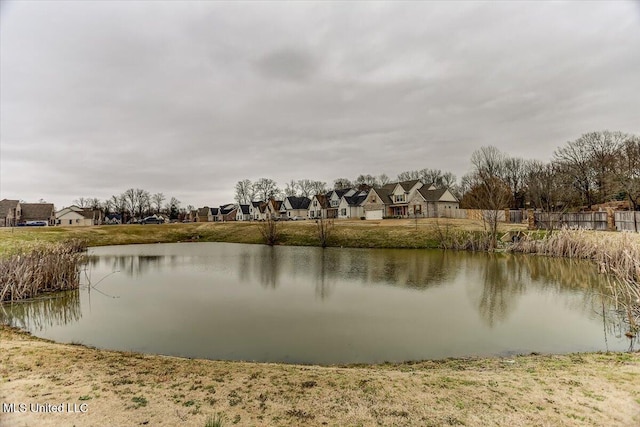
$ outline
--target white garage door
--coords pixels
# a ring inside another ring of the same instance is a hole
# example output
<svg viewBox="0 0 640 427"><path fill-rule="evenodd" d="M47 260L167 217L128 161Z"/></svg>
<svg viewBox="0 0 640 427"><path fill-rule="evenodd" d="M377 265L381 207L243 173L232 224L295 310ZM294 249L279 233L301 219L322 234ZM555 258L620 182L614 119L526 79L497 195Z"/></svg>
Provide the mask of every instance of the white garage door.
<svg viewBox="0 0 640 427"><path fill-rule="evenodd" d="M366 211L365 214L365 218L368 220L380 220L383 218L383 214L382 210L373 210L371 211Z"/></svg>

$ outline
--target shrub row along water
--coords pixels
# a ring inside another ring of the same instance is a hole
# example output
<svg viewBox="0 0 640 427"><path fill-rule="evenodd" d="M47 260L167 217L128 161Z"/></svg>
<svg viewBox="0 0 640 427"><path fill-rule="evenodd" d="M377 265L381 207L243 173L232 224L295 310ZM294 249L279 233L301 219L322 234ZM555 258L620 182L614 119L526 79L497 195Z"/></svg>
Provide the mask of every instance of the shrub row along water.
<svg viewBox="0 0 640 427"><path fill-rule="evenodd" d="M85 242L78 240L71 240L66 242L56 243L35 243L17 248L0 260L0 302L21 300L35 297L43 293L76 289L79 287L79 268L84 259Z"/></svg>

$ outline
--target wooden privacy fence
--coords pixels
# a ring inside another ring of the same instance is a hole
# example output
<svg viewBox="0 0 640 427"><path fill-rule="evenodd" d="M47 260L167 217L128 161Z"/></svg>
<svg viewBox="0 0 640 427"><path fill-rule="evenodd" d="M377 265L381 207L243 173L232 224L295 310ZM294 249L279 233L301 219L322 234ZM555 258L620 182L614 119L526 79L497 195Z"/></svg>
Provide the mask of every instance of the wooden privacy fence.
<svg viewBox="0 0 640 427"><path fill-rule="evenodd" d="M608 216L607 212L589 212L567 213L559 213L535 212L534 214L536 227L546 229L566 227L571 228L577 228L581 229L606 231L608 228Z"/></svg>
<svg viewBox="0 0 640 427"><path fill-rule="evenodd" d="M640 212L636 211L617 211L614 213L616 230L621 231L631 231L638 232L640 228Z"/></svg>

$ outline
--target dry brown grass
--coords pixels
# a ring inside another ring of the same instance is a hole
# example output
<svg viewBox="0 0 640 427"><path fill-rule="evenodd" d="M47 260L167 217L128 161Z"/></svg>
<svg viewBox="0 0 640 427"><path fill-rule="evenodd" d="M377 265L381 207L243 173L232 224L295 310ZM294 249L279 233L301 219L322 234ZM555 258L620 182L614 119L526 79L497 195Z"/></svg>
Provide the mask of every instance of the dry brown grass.
<svg viewBox="0 0 640 427"><path fill-rule="evenodd" d="M203 427L209 416L223 414L225 425L343 426L350 425L446 426L451 425L482 426L579 426L587 425L628 426L640 424L640 353L597 354L433 361L392 365L329 367L206 361L98 350L75 345L54 344L5 327L0 330L0 373L2 380L0 398L3 402L88 403L87 414L2 414L2 426L178 425Z"/></svg>
<svg viewBox="0 0 640 427"><path fill-rule="evenodd" d="M24 244L13 247L10 253L0 258L0 301L12 301L29 298L33 298L43 293L77 289L79 285L79 267L83 259L84 242L77 240L65 241L67 242L49 243L45 242Z"/></svg>

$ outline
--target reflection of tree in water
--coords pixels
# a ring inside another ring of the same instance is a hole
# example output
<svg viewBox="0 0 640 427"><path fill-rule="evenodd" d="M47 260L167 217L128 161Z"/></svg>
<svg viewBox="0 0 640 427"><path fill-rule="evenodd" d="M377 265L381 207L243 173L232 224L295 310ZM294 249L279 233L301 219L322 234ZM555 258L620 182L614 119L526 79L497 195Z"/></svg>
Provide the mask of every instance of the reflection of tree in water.
<svg viewBox="0 0 640 427"><path fill-rule="evenodd" d="M337 268L332 268L328 270L327 274L359 280L364 280L368 283L383 284L421 289L443 284L450 278L458 274L453 253L442 251L408 250L336 250L341 252Z"/></svg>
<svg viewBox="0 0 640 427"><path fill-rule="evenodd" d="M336 276L331 273L337 270L340 260L339 252L334 250L324 248L321 252L315 264L315 274L316 282L315 286L316 294L321 300L325 300L330 294L333 287L335 286Z"/></svg>
<svg viewBox="0 0 640 427"><path fill-rule="evenodd" d="M166 263L172 265L176 264L177 256L173 255L169 256L147 255L123 255L119 256L111 255L102 255L100 256L90 256L87 263L91 268L99 267L124 273L129 276L134 277L144 275L150 271L155 270Z"/></svg>
<svg viewBox="0 0 640 427"><path fill-rule="evenodd" d="M515 310L516 306L516 297L524 293L525 286L522 279L523 273L518 263L514 263L510 257L505 257L495 254L488 254L484 262L478 262L480 268L479 273L483 287L478 304L479 313L486 323L491 327L507 318L509 314Z"/></svg>
<svg viewBox="0 0 640 427"><path fill-rule="evenodd" d="M0 322L25 329L30 330L41 330L46 327L64 325L78 321L81 317L79 289L60 293L36 300L9 304L0 304Z"/></svg>
<svg viewBox="0 0 640 427"><path fill-rule="evenodd" d="M271 246L265 246L260 253L259 259L259 272L260 282L263 287L275 289L277 287L278 279L279 265L278 248Z"/></svg>
<svg viewBox="0 0 640 427"><path fill-rule="evenodd" d="M475 300L482 318L491 327L507 319L517 306L518 297L524 294L530 286L539 290L554 291L559 294L567 292L581 297L566 299L572 310L586 310L594 317L598 315L601 295L607 292L603 282L603 276L598 275L594 266L580 261L537 256L498 254L471 254L467 270L471 272L477 272L482 288L478 294L470 297ZM472 286L468 288L471 293L477 288Z"/></svg>

